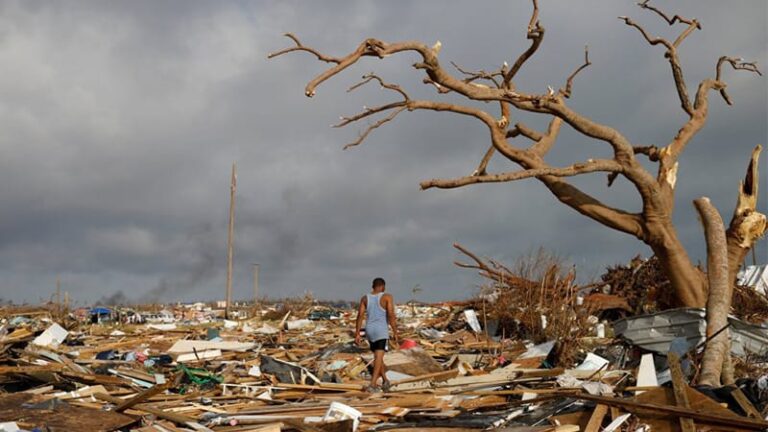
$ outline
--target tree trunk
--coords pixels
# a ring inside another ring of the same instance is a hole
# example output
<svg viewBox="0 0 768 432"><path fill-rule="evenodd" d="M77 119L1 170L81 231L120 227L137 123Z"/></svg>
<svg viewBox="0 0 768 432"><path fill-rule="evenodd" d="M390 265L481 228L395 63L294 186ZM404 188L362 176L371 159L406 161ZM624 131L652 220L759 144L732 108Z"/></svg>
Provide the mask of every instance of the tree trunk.
<svg viewBox="0 0 768 432"><path fill-rule="evenodd" d="M720 331L728 325L728 315L731 305L733 286L729 278L727 246L724 225L719 213L707 198L700 198L694 201L695 206L700 215L704 229L707 247L707 273L709 284L709 292L706 311L707 328L706 332L707 338L711 338L706 346L701 366L700 384L715 387L721 387L721 376L725 363L726 356L730 356L730 342L728 330ZM716 332L721 332L713 337Z"/></svg>
<svg viewBox="0 0 768 432"><path fill-rule="evenodd" d="M730 283L735 283L737 274L747 254L754 244L766 231L766 216L756 211L758 194L759 176L758 169L760 152L762 148L759 144L753 151L746 173L744 181L740 184L737 204L727 232L729 276Z"/></svg>
<svg viewBox="0 0 768 432"><path fill-rule="evenodd" d="M670 281L672 292L671 304L675 306L686 307L704 307L706 303L707 281L704 275L691 261L684 247L677 237L674 227L670 222L666 224L658 223L646 226L646 231L651 234L646 242L651 248L659 260L663 271Z"/></svg>

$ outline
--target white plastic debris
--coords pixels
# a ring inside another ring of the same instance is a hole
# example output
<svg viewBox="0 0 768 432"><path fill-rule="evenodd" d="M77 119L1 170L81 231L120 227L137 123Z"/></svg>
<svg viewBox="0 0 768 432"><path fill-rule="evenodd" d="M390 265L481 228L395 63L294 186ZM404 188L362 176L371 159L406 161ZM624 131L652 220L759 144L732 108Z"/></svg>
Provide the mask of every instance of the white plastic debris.
<svg viewBox="0 0 768 432"><path fill-rule="evenodd" d="M218 349L213 349L211 350L197 351L197 352L182 354L178 355L176 361L180 363L195 361L200 360L217 358L222 355L222 351Z"/></svg>
<svg viewBox="0 0 768 432"><path fill-rule="evenodd" d="M295 320L286 322L286 329L288 330L292 330L301 329L309 326L313 323L308 319L298 319L300 320Z"/></svg>
<svg viewBox="0 0 768 432"><path fill-rule="evenodd" d="M472 309L468 309L463 312L466 320L471 329L476 333L480 333L482 330L476 312Z"/></svg>
<svg viewBox="0 0 768 432"><path fill-rule="evenodd" d="M147 324L146 328L153 329L163 331L169 331L177 329L176 324L172 323L168 324Z"/></svg>
<svg viewBox="0 0 768 432"><path fill-rule="evenodd" d="M347 405L337 402L331 402L331 403L326 413L323 417L323 421L338 421L352 419L353 423L352 431L354 432L358 429L359 423L359 419L363 416L361 412Z"/></svg>
<svg viewBox="0 0 768 432"><path fill-rule="evenodd" d="M606 427L603 430L603 432L613 432L619 430L620 426L626 422L632 414L627 413L619 416Z"/></svg>
<svg viewBox="0 0 768 432"><path fill-rule="evenodd" d="M177 340L174 344L167 352L172 354L187 353L192 353L195 351L211 350L234 351L244 352L254 348L257 344L248 342L226 341L213 341L191 340Z"/></svg>
<svg viewBox="0 0 768 432"><path fill-rule="evenodd" d="M592 395L605 396L610 396L614 394L614 387L608 384L600 382L592 381L582 383L581 388L584 389L588 393Z"/></svg>
<svg viewBox="0 0 768 432"><path fill-rule="evenodd" d="M581 386L584 382L571 375L567 374L562 374L556 377L556 381L559 386L563 388L577 388Z"/></svg>
<svg viewBox="0 0 768 432"><path fill-rule="evenodd" d="M647 353L642 356L637 375L637 387L654 387L658 385L657 375L653 359L653 354ZM644 391L636 391L635 394L640 394Z"/></svg>
<svg viewBox="0 0 768 432"><path fill-rule="evenodd" d="M279 333L280 330L265 323L261 326L261 327L254 330L255 333L263 334L267 335Z"/></svg>
<svg viewBox="0 0 768 432"><path fill-rule="evenodd" d="M576 367L576 370L592 370L596 371L605 368L610 362L606 359L592 353L588 353L584 361L580 365Z"/></svg>
<svg viewBox="0 0 768 432"><path fill-rule="evenodd" d="M555 345L555 341L549 341L544 343L530 347L525 353L518 357L518 359L524 359L542 357L547 357Z"/></svg>
<svg viewBox="0 0 768 432"><path fill-rule="evenodd" d="M601 338L605 338L605 324L603 323L598 323L595 327L595 329L596 337Z"/></svg>
<svg viewBox="0 0 768 432"><path fill-rule="evenodd" d="M238 324L236 321L226 320L224 320L224 328L228 329L232 329L237 328Z"/></svg>
<svg viewBox="0 0 768 432"><path fill-rule="evenodd" d="M395 371L390 370L386 370L385 374L388 380L392 382L398 381L406 379L413 378L413 376L411 375Z"/></svg>
<svg viewBox="0 0 768 432"><path fill-rule="evenodd" d="M54 323L40 335L34 339L32 343L39 346L48 346L55 347L61 344L66 338L69 332L56 323Z"/></svg>
<svg viewBox="0 0 768 432"><path fill-rule="evenodd" d="M248 374L249 376L260 377L261 377L262 374L259 366L258 365L254 365L249 369Z"/></svg>
<svg viewBox="0 0 768 432"><path fill-rule="evenodd" d="M0 423L0 432L16 432L21 431L21 430L15 422L2 422L4 423Z"/></svg>
<svg viewBox="0 0 768 432"><path fill-rule="evenodd" d="M433 328L424 328L419 330L419 334L424 337L434 339L439 339L447 335L447 333L446 332L437 330Z"/></svg>

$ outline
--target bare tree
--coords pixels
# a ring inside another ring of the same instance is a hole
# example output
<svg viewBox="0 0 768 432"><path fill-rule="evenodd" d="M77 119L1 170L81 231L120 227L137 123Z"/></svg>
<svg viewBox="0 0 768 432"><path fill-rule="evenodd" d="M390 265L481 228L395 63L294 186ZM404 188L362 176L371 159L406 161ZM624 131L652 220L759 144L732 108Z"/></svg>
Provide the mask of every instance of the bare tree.
<svg viewBox="0 0 768 432"><path fill-rule="evenodd" d="M506 182L534 178L543 183L559 201L580 213L608 227L635 237L648 245L658 257L670 281L676 303L685 306L704 306L707 298L707 279L693 264L678 237L672 219L678 159L689 143L707 122L710 91L718 91L727 104L732 104L723 76L726 68L760 73L755 62L724 56L716 61L713 77L700 82L693 98L689 95L678 53L683 41L702 26L697 20L674 15L670 17L647 1L639 2L639 7L661 17L671 26L680 26L682 30L673 41L649 35L645 29L628 17L618 17L635 30L651 45L662 47L670 68L681 107L688 117L678 132L665 146L636 146L617 130L593 120L569 107L566 101L572 96L575 77L591 64L587 50L582 64L571 73L558 90L549 87L546 94L528 93L514 85L516 75L541 45L546 31L540 21L537 1L533 0L533 10L526 34L531 46L510 65L506 61L495 71L471 71L454 64L457 74L451 73L438 60L441 42L431 46L415 41L390 43L375 39L364 40L353 52L341 57L332 57L304 44L293 34L286 34L295 45L270 54L270 58L294 52L307 52L332 66L307 83L305 96L313 97L319 85L367 57L382 59L401 53L416 53L421 59L412 66L426 75L423 82L434 87L439 95L456 93L470 102L491 102L498 107L498 115L474 106L435 100L412 99L404 89L371 72L348 90L352 91L368 83L376 83L397 96L399 100L372 107L342 119L335 127L341 127L366 119L374 119L347 148L359 145L375 130L393 120L403 112L418 110L443 111L471 117L481 122L488 129L490 145L471 175L450 179L432 179L421 183L422 189L439 188L448 189L476 184ZM745 254L765 231L765 217L755 212L756 193L751 199L739 199L739 207L728 232L729 274L734 277ZM635 213L609 206L568 182L567 178L588 173L607 173L609 188L620 175L634 186L642 202L642 211ZM552 166L544 160L556 142L564 122L583 135L603 142L612 148L613 159L587 158L567 166ZM522 123L510 124L513 109L551 117L545 132L536 131ZM487 173L488 163L497 153L522 169L516 171ZM639 157L644 157L657 164L656 176L642 166Z"/></svg>

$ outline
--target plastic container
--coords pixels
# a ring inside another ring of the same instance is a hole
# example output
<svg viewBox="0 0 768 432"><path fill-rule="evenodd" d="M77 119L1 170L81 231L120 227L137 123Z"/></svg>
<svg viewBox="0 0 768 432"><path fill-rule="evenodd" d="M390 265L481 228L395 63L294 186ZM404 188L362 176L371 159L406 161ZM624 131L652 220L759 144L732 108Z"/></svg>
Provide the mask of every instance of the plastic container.
<svg viewBox="0 0 768 432"><path fill-rule="evenodd" d="M349 419L353 420L353 432L357 431L359 424L359 420L362 415L360 411L339 402L331 402L331 403L326 413L323 417L323 422L345 420Z"/></svg>

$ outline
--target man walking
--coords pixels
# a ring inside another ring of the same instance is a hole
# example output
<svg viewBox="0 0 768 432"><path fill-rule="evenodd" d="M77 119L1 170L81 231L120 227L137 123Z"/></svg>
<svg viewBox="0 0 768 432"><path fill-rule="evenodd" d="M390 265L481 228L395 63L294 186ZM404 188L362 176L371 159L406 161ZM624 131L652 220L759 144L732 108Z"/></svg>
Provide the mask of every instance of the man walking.
<svg viewBox="0 0 768 432"><path fill-rule="evenodd" d="M389 326L392 330L393 341L397 346L398 340L396 318L393 297L385 292L385 281L381 278L375 278L372 284L372 293L362 297L360 303L356 322L355 343L360 345L361 341L360 332L364 313L366 317L365 334L374 355L373 373L368 391L381 391L377 384L379 378L382 378L382 387L385 391L389 390L390 383L387 377L383 359L385 352L388 348Z"/></svg>

